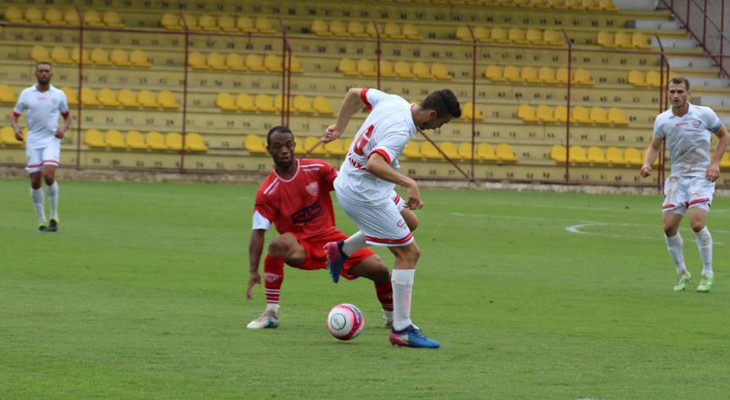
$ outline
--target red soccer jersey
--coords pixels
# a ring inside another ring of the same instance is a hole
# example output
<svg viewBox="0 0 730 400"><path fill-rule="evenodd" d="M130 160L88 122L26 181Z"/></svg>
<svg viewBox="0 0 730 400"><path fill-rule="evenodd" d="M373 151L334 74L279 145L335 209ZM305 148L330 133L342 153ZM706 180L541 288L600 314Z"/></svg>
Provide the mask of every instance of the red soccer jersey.
<svg viewBox="0 0 730 400"><path fill-rule="evenodd" d="M254 210L275 225L277 230L280 234L290 232L303 239L310 239L327 236L340 231L335 227L335 221L332 203L329 192L334 190L333 184L338 172L328 163L321 160L299 159L296 173L291 179L285 180L278 176L274 170L265 178L257 191Z"/></svg>

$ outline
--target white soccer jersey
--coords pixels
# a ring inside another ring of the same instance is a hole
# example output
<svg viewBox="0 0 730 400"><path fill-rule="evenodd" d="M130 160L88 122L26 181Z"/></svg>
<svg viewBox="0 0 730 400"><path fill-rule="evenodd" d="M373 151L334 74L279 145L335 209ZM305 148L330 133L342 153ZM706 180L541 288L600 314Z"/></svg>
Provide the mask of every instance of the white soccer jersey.
<svg viewBox="0 0 730 400"><path fill-rule="evenodd" d="M670 154L671 164L671 175L692 176L704 176L710 163L710 148L711 134L720 129L722 123L714 111L710 108L690 104L687 113L681 117L674 115L671 108L656 117L653 136L660 139L665 138Z"/></svg>
<svg viewBox="0 0 730 400"><path fill-rule="evenodd" d="M414 136L417 131L411 112L411 105L400 96L388 94L378 90L364 88L360 95L367 109L372 110L355 137L344 160L334 186L336 191L351 200L373 204L377 204L389 200L394 188L394 184L376 177L365 170L368 159L372 153L377 153L383 156L394 169L399 169L398 158L408 142Z"/></svg>
<svg viewBox="0 0 730 400"><path fill-rule="evenodd" d="M28 132L26 143L26 148L41 148L45 147L54 140L59 140L55 137L58 127L58 119L59 115L68 116L69 110L64 92L50 85L48 90L44 92L37 91L36 84L23 90L13 111L14 117L19 117L23 111L28 110L26 118L28 127Z"/></svg>

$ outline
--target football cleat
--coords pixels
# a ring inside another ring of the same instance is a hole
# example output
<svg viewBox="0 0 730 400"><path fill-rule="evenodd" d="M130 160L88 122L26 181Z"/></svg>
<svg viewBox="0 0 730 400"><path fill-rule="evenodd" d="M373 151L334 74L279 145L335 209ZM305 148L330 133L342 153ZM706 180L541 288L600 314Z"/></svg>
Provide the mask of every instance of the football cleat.
<svg viewBox="0 0 730 400"><path fill-rule="evenodd" d="M265 311L255 319L250 322L247 326L248 329L258 329L277 328L279 325L278 313L273 311Z"/></svg>
<svg viewBox="0 0 730 400"><path fill-rule="evenodd" d="M48 232L57 232L58 230L58 220L56 219L51 219L47 229Z"/></svg>
<svg viewBox="0 0 730 400"><path fill-rule="evenodd" d="M684 272L679 274L677 274L676 282L672 289L675 291L683 291L685 288L687 284L691 279L691 274L687 271Z"/></svg>
<svg viewBox="0 0 730 400"><path fill-rule="evenodd" d="M401 331L392 330L389 336L389 340L393 346L398 347L429 348L436 349L440 347L440 343L424 335L421 330L412 325L410 325Z"/></svg>
<svg viewBox="0 0 730 400"><path fill-rule="evenodd" d="M713 282L713 277L705 275L703 275L699 284L697 287L696 291L699 292L704 293L708 293L710 290L712 286Z"/></svg>
<svg viewBox="0 0 730 400"><path fill-rule="evenodd" d="M48 225L45 223L40 223L38 226L38 230L41 232L48 232Z"/></svg>
<svg viewBox="0 0 730 400"><path fill-rule="evenodd" d="M328 269L332 279L334 283L338 283L340 278L340 274L342 270L347 257L341 250L340 245L344 242L340 241L341 242L329 242L325 244L324 249L326 254L327 264Z"/></svg>

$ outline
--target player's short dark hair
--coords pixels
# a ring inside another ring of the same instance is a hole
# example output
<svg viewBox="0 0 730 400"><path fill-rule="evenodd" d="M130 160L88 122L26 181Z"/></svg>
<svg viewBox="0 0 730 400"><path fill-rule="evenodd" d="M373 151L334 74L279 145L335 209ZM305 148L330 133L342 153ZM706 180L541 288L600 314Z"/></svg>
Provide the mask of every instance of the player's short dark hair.
<svg viewBox="0 0 730 400"><path fill-rule="evenodd" d="M293 138L294 136L291 130L286 126L275 126L268 131L267 136L267 145L270 145L270 139L273 134L278 133L286 133L290 134Z"/></svg>
<svg viewBox="0 0 730 400"><path fill-rule="evenodd" d="M422 101L420 105L422 109L435 110L438 117L449 115L453 118L457 118L461 116L461 110L459 102L454 93L449 89L441 89L431 93Z"/></svg>
<svg viewBox="0 0 730 400"><path fill-rule="evenodd" d="M680 84L684 83L686 89L688 92L690 88L690 84L687 78L679 76L678 76L671 78L668 83L676 84Z"/></svg>
<svg viewBox="0 0 730 400"><path fill-rule="evenodd" d="M37 72L39 66L43 65L47 65L52 68L52 64L50 62L42 61L37 63L35 68Z"/></svg>

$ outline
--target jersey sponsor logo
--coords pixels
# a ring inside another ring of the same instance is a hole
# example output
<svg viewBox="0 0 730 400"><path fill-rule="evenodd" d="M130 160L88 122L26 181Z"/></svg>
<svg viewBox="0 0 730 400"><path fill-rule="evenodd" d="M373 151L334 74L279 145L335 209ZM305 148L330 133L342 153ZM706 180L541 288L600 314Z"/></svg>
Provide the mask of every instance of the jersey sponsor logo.
<svg viewBox="0 0 730 400"><path fill-rule="evenodd" d="M700 126L700 122L696 120L695 120L691 122L692 126L696 129Z"/></svg>
<svg viewBox="0 0 730 400"><path fill-rule="evenodd" d="M373 134L374 129L374 125L370 125L365 131L361 132L359 136L353 149L356 154L362 156L364 155L363 149L367 144L370 140Z"/></svg>
<svg viewBox="0 0 730 400"><path fill-rule="evenodd" d="M322 211L322 207L318 204L313 204L295 212L292 216L292 220L293 224L298 225L304 224L315 219L321 215Z"/></svg>
<svg viewBox="0 0 730 400"><path fill-rule="evenodd" d="M319 182L312 182L306 186L306 189L309 194L317 198L319 190L318 183Z"/></svg>

